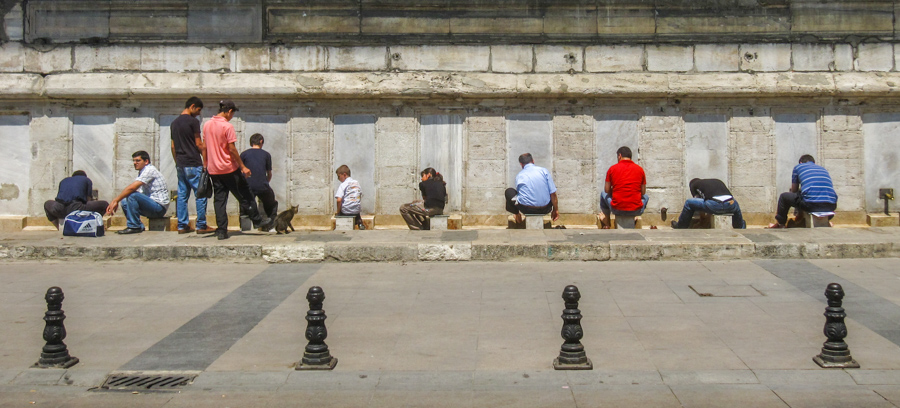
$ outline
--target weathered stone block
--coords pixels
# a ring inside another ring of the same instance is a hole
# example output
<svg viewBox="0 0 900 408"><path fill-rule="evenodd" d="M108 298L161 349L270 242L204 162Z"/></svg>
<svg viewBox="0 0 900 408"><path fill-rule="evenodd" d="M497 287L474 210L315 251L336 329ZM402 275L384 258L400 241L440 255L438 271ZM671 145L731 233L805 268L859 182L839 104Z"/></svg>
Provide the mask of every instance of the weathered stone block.
<svg viewBox="0 0 900 408"><path fill-rule="evenodd" d="M852 71L854 67L853 47L849 44L834 44L834 69L837 71Z"/></svg>
<svg viewBox="0 0 900 408"><path fill-rule="evenodd" d="M326 116L325 117L319 116L321 117L295 117L291 119L291 130L296 133L298 132L302 133L309 132L317 133L322 132L330 134L333 128L332 119Z"/></svg>
<svg viewBox="0 0 900 408"><path fill-rule="evenodd" d="M900 214L894 213L887 215L881 213L879 214L867 214L867 224L872 227L896 227L900 226Z"/></svg>
<svg viewBox="0 0 900 408"><path fill-rule="evenodd" d="M743 44L740 46L741 66L742 71L770 72L775 71L787 71L791 69L791 48L789 44Z"/></svg>
<svg viewBox="0 0 900 408"><path fill-rule="evenodd" d="M269 47L242 47L237 49L234 53L235 63L237 72L243 72L266 71L270 70L269 53Z"/></svg>
<svg viewBox="0 0 900 408"><path fill-rule="evenodd" d="M102 70L118 71L123 70L132 70L136 71L141 70L141 48L136 46L83 46L79 45L74 48L75 61L72 67L77 71L86 72Z"/></svg>
<svg viewBox="0 0 900 408"><path fill-rule="evenodd" d="M644 169L648 187L664 188L667 187L679 187L683 185L682 169L683 165L681 160L665 160L655 159L653 160L644 160L641 164Z"/></svg>
<svg viewBox="0 0 900 408"><path fill-rule="evenodd" d="M402 133L392 133L378 133L376 151L376 160L380 167L389 164L394 165L417 166L416 154L418 138L416 134Z"/></svg>
<svg viewBox="0 0 900 408"><path fill-rule="evenodd" d="M795 34L809 33L814 34L826 33L830 34L837 33L881 33L889 36L893 31L893 10L889 2L841 2L837 3L821 2L797 2L791 4L791 32Z"/></svg>
<svg viewBox="0 0 900 408"><path fill-rule="evenodd" d="M438 46L400 46L390 47L392 67L404 70L449 71L462 71L466 72L477 71L487 71L490 63L490 46L462 46L440 45Z"/></svg>
<svg viewBox="0 0 900 408"><path fill-rule="evenodd" d="M449 215L434 215L429 217L429 226L430 230L448 230L448 225Z"/></svg>
<svg viewBox="0 0 900 408"><path fill-rule="evenodd" d="M488 15L483 17L450 17L450 31L454 34L502 34L506 35L517 34L533 34L537 35L542 33L543 25L542 19L524 16L520 17L501 17Z"/></svg>
<svg viewBox="0 0 900 408"><path fill-rule="evenodd" d="M271 71L320 71L326 69L327 59L327 54L324 47L314 46L304 46L292 47L280 46L271 48L269 55Z"/></svg>
<svg viewBox="0 0 900 408"><path fill-rule="evenodd" d="M337 71L383 71L387 69L388 65L387 60L388 56L387 47L327 47L327 69Z"/></svg>
<svg viewBox="0 0 900 408"><path fill-rule="evenodd" d="M751 186L739 185L734 183L728 188L740 204L742 213L772 213L774 217L775 206L777 202L777 196L774 187L768 186ZM779 195L784 192L776 192Z"/></svg>
<svg viewBox="0 0 900 408"><path fill-rule="evenodd" d="M408 135L416 135L419 131L419 125L418 120L414 117L400 117L382 116L377 118L376 125L376 132L380 135L383 133L390 133L397 134L404 133Z"/></svg>
<svg viewBox="0 0 900 408"><path fill-rule="evenodd" d="M318 186L309 188L300 188L292 185L291 195L293 198L293 204L298 205L298 210L300 214L308 215L315 214L328 214L334 211L333 207L335 201L333 197L334 191L327 188L323 188L321 183Z"/></svg>
<svg viewBox="0 0 900 408"><path fill-rule="evenodd" d="M0 72L23 72L24 68L25 54L25 50L21 43L13 42L5 42L0 47Z"/></svg>
<svg viewBox="0 0 900 408"><path fill-rule="evenodd" d="M468 134L468 147L467 151L468 159L472 160L483 159L494 159L498 157L504 157L506 154L506 140L505 133L501 132L470 132Z"/></svg>
<svg viewBox="0 0 900 408"><path fill-rule="evenodd" d="M771 116L771 112L769 108L762 107L758 108L734 108L732 111L732 117L730 123L730 127L731 131L765 133L770 132L774 129L774 121Z"/></svg>
<svg viewBox="0 0 900 408"><path fill-rule="evenodd" d="M561 213L576 214L590 214L595 213L600 210L596 206L597 201L592 197L598 197L599 193L589 181L575 188L569 187L561 187L557 184L558 189L557 194ZM553 179L562 181L562 177L558 179L556 178Z"/></svg>
<svg viewBox="0 0 900 408"><path fill-rule="evenodd" d="M330 160L330 137L330 133L322 132L314 133L293 133L293 151L292 158L295 160L309 160L326 162Z"/></svg>
<svg viewBox="0 0 900 408"><path fill-rule="evenodd" d="M470 188L498 187L505 186L506 174L506 163L501 160L469 160L467 168L466 186Z"/></svg>
<svg viewBox="0 0 900 408"><path fill-rule="evenodd" d="M555 184L560 188L587 188L593 185L593 177L594 167L593 160L571 160L556 158L554 161L554 172L553 176Z"/></svg>
<svg viewBox="0 0 900 408"><path fill-rule="evenodd" d="M165 3L152 5L152 10L139 6L131 8L123 5L113 4L109 16L109 33L111 38L116 39L172 39L183 40L187 38L188 30L187 5L170 5Z"/></svg>
<svg viewBox="0 0 900 408"><path fill-rule="evenodd" d="M472 259L472 245L469 243L456 243L452 244L418 244L418 260L423 261L467 261ZM431 228L434 229L434 224Z"/></svg>
<svg viewBox="0 0 900 408"><path fill-rule="evenodd" d="M591 132L593 129L593 117L586 115L557 115L553 117L553 125L554 131L559 133L584 132Z"/></svg>
<svg viewBox="0 0 900 408"><path fill-rule="evenodd" d="M647 132L642 139L641 152L642 161L665 160L680 160L683 155L684 142L679 138L673 138L671 133L651 133Z"/></svg>
<svg viewBox="0 0 900 408"><path fill-rule="evenodd" d="M109 34L109 2L97 2L91 7L85 7L76 3L67 4L58 2L34 2L26 5L26 14L29 22L25 36L28 41L41 38L51 39L55 43L75 42L84 39L107 38Z"/></svg>
<svg viewBox="0 0 900 408"><path fill-rule="evenodd" d="M128 137L137 137L137 134L150 134L140 136L148 136L152 139L152 135L156 130L156 122L153 118L141 117L116 117L115 132L120 135L128 134Z"/></svg>
<svg viewBox="0 0 900 408"><path fill-rule="evenodd" d="M418 173L415 167L407 166L396 166L386 165L388 166L379 167L377 182L379 188L386 187L404 187L417 186L419 181Z"/></svg>
<svg viewBox="0 0 900 408"><path fill-rule="evenodd" d="M188 11L188 40L197 43L259 43L262 39L262 6L259 2L252 0L232 0L226 5L215 3L206 3L194 2L190 4Z"/></svg>
<svg viewBox="0 0 900 408"><path fill-rule="evenodd" d="M334 4L325 4L278 7L268 7L268 35L292 37L297 34L309 34L328 33L354 35L360 33L360 20L358 6L349 9L338 2Z"/></svg>
<svg viewBox="0 0 900 408"><path fill-rule="evenodd" d="M748 132L732 132L734 150L736 156L747 162L755 162L761 160L767 160L771 158L771 151L772 139L770 135L766 133Z"/></svg>
<svg viewBox="0 0 900 408"><path fill-rule="evenodd" d="M535 59L535 72L581 72L583 65L583 48L575 46L538 45L534 47Z"/></svg>
<svg viewBox="0 0 900 408"><path fill-rule="evenodd" d="M556 132L556 136L554 142L554 159L558 158L563 159L592 159L594 152L594 134L590 132Z"/></svg>
<svg viewBox="0 0 900 408"><path fill-rule="evenodd" d="M734 72L739 70L740 64L739 46L735 44L699 44L694 46L694 58L697 71L706 72Z"/></svg>
<svg viewBox="0 0 900 408"><path fill-rule="evenodd" d="M494 45L490 47L491 53L491 71L502 73L519 73L532 72L533 68L533 60L534 54L533 47L529 45Z"/></svg>
<svg viewBox="0 0 900 408"><path fill-rule="evenodd" d="M628 4L622 5L608 4L603 7L599 7L597 16L598 20L598 33L601 35L611 35L622 36L636 34L654 34L656 31L656 19L655 12L652 7L635 4Z"/></svg>
<svg viewBox="0 0 900 408"><path fill-rule="evenodd" d="M182 72L197 71L202 72L221 71L230 71L232 67L232 52L223 47L210 48L199 46L170 46L146 46L141 48L141 70L148 71Z"/></svg>
<svg viewBox="0 0 900 408"><path fill-rule="evenodd" d="M737 186L761 186L768 185L773 181L774 173L773 162L770 158L762 159L753 159L747 158L746 161L736 161L731 163L731 184Z"/></svg>
<svg viewBox="0 0 900 408"><path fill-rule="evenodd" d="M501 132L505 134L506 128L506 119L502 116L471 116L466 118L466 124L468 132Z"/></svg>
<svg viewBox="0 0 900 408"><path fill-rule="evenodd" d="M335 176L333 171L330 171L325 162L317 161L296 161L292 163L291 173L292 185L301 188L315 188L330 185L332 180Z"/></svg>
<svg viewBox="0 0 900 408"><path fill-rule="evenodd" d="M483 188L475 187L468 183L466 190L465 205L464 209L468 215L487 214L505 214L505 191L506 187L492 188Z"/></svg>
<svg viewBox="0 0 900 408"><path fill-rule="evenodd" d="M823 129L826 131L860 131L862 128L863 122L858 110L854 112L827 112L823 117ZM835 138L843 138L841 134L836 134Z"/></svg>
<svg viewBox="0 0 900 408"><path fill-rule="evenodd" d="M544 34L551 37L558 36L563 36L567 37L580 35L587 36L593 36L597 34L597 10L593 7L565 6L560 4L554 7L549 7L544 15L543 30Z"/></svg>
<svg viewBox="0 0 900 408"><path fill-rule="evenodd" d="M855 69L861 71L891 71L894 66L894 54L893 45L889 43L860 43L857 48L857 58L855 62Z"/></svg>
<svg viewBox="0 0 900 408"><path fill-rule="evenodd" d="M643 127L644 132L681 132L683 128L683 120L681 116L667 115L647 115L642 117Z"/></svg>
<svg viewBox="0 0 900 408"><path fill-rule="evenodd" d="M642 71L644 62L644 47L640 45L611 45L607 46L590 46L585 48L585 67L587 72L613 72Z"/></svg>
<svg viewBox="0 0 900 408"><path fill-rule="evenodd" d="M419 190L416 185L411 185L404 187L385 187L377 185L378 190L376 199L377 201L376 210L376 214L397 214L400 207L404 204L420 199L417 195Z"/></svg>
<svg viewBox="0 0 900 408"><path fill-rule="evenodd" d="M294 244L282 246L262 246L262 255L264 260L270 263L314 262L324 260L325 248L325 243L294 243Z"/></svg>
<svg viewBox="0 0 900 408"><path fill-rule="evenodd" d="M72 69L72 49L69 47L58 47L48 51L40 51L29 48L25 48L25 54L24 67L26 72L48 73L64 71L68 71Z"/></svg>
<svg viewBox="0 0 900 408"><path fill-rule="evenodd" d="M650 71L675 72L682 72L694 70L694 63L693 46L661 45L646 46L647 58L647 69Z"/></svg>
<svg viewBox="0 0 900 408"><path fill-rule="evenodd" d="M793 71L829 71L834 69L834 50L832 45L826 44L793 44L792 49Z"/></svg>

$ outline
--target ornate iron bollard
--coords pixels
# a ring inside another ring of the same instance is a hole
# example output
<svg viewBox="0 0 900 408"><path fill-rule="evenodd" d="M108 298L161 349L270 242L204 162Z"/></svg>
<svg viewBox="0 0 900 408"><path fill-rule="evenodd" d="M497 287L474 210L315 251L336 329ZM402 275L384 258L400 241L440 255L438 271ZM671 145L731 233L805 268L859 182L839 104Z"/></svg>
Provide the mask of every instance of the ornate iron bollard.
<svg viewBox="0 0 900 408"><path fill-rule="evenodd" d="M66 345L63 341L66 336L66 330L64 324L65 316L64 312L61 308L64 298L64 294L61 288L57 287L51 287L46 291L45 299L47 303L48 309L44 316L45 326L43 333L43 338L46 342L42 349L41 357L33 367L46 368L68 368L73 366L79 362L78 358L70 356Z"/></svg>
<svg viewBox="0 0 900 408"><path fill-rule="evenodd" d="M823 368L859 368L860 366L851 356L847 343L843 340L847 335L847 330L844 320L846 316L845 310L842 307L842 299L845 295L841 285L836 283L830 283L826 289L825 294L828 304L825 311L826 322L824 328L824 333L828 340L823 345L821 353L813 358L813 361Z"/></svg>
<svg viewBox="0 0 900 408"><path fill-rule="evenodd" d="M583 336L583 331L580 322L582 316L578 307L578 302L580 299L580 293L577 287L573 285L569 285L564 290L562 297L565 302L565 309L561 317L564 322L561 331L561 335L565 341L562 345L559 356L553 362L553 367L557 370L590 370L593 368L592 363L586 356L583 346L580 341Z"/></svg>
<svg viewBox="0 0 900 408"><path fill-rule="evenodd" d="M327 336L327 330L325 325L325 321L327 317L323 309L323 302L325 298L325 294L321 287L314 286L309 289L306 297L309 303L310 310L307 313L306 319L308 323L305 336L309 342L306 347L302 358L295 366L295 370L333 370L338 361L336 357L331 356L328 347L324 341Z"/></svg>

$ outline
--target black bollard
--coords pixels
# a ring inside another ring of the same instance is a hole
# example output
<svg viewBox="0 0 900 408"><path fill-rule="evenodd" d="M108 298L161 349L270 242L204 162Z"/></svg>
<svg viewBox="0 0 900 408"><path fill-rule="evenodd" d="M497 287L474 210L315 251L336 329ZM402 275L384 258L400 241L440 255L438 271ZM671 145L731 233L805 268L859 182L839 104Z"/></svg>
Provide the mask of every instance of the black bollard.
<svg viewBox="0 0 900 408"><path fill-rule="evenodd" d="M553 367L557 370L593 370L592 362L586 356L583 346L580 341L583 336L583 331L580 322L582 316L578 307L578 302L580 299L580 293L577 287L573 285L569 285L564 290L562 297L565 303L565 309L561 317L564 321L561 332L561 335L565 341L562 345L559 356L553 362Z"/></svg>
<svg viewBox="0 0 900 408"><path fill-rule="evenodd" d="M843 340L847 335L847 330L844 320L846 316L845 310L842 307L842 299L845 295L841 285L836 283L830 283L826 289L825 294L828 305L825 310L826 322L824 328L824 333L828 340L823 345L821 353L813 358L813 361L823 368L859 368L860 366L851 356L847 343Z"/></svg>
<svg viewBox="0 0 900 408"><path fill-rule="evenodd" d="M45 299L47 303L48 309L44 316L45 326L43 333L43 338L46 342L42 349L41 357L34 367L45 368L68 368L73 366L79 362L78 358L70 356L66 345L63 341L66 336L66 330L64 324L65 316L64 312L61 308L64 297L63 291L58 287L51 287L46 292Z"/></svg>
<svg viewBox="0 0 900 408"><path fill-rule="evenodd" d="M325 294L321 287L314 286L309 289L306 297L309 303L310 310L307 313L306 319L308 323L305 336L309 342L306 347L302 359L295 366L295 370L333 370L338 361L336 357L331 356L328 347L324 341L327 336L327 330L325 325L325 321L327 317L323 309L323 302L325 298Z"/></svg>

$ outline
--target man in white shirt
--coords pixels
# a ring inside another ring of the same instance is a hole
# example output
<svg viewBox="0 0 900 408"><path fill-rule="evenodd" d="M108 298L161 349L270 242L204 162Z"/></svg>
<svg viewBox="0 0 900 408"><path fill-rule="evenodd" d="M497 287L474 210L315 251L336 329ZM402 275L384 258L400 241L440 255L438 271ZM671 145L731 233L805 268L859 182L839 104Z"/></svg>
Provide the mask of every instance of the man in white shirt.
<svg viewBox="0 0 900 408"><path fill-rule="evenodd" d="M138 151L132 154L134 167L138 172L138 176L135 181L126 187L109 205L107 209L107 214L111 215L115 213L120 201L127 220L126 229L117 232L120 234L131 234L143 232L144 227L140 219L141 215L151 218L159 218L165 216L170 201L168 188L164 178L155 166L151 165L149 154L145 151Z"/></svg>

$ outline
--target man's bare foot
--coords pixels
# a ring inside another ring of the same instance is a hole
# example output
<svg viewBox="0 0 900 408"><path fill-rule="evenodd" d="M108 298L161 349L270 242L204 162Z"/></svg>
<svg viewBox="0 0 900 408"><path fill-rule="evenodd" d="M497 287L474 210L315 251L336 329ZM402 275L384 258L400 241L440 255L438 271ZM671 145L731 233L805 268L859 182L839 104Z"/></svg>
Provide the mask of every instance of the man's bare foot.
<svg viewBox="0 0 900 408"><path fill-rule="evenodd" d="M771 223L765 228L770 229L781 229L786 228L786 226L778 223Z"/></svg>

